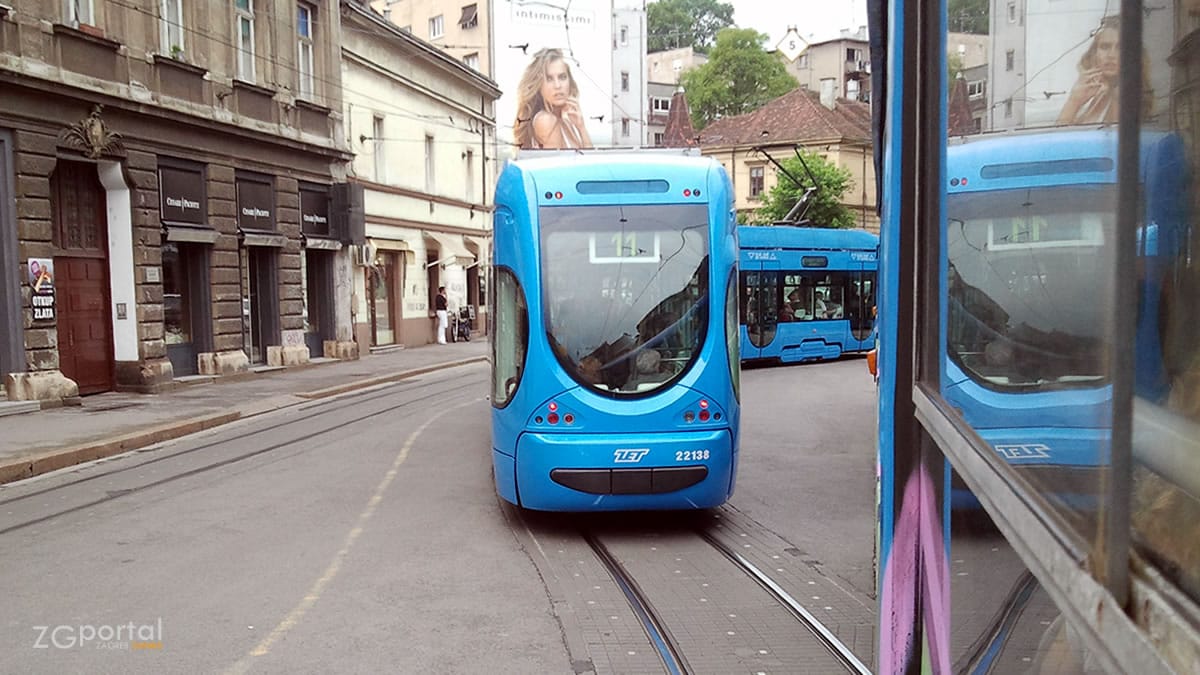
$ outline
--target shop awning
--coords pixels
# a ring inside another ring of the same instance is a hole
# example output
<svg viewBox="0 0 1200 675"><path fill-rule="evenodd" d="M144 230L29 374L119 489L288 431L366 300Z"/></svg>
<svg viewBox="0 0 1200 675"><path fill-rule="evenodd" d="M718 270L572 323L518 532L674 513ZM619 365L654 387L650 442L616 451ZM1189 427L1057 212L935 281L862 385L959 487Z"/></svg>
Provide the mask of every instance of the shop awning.
<svg viewBox="0 0 1200 675"><path fill-rule="evenodd" d="M262 247L285 248L287 241L286 235L270 231L242 229L241 232L243 246L249 247L253 246Z"/></svg>
<svg viewBox="0 0 1200 675"><path fill-rule="evenodd" d="M343 243L334 239L310 235L303 235L304 246L307 249L327 250L336 251L343 249Z"/></svg>
<svg viewBox="0 0 1200 675"><path fill-rule="evenodd" d="M439 259L427 262L426 268L436 265L469 265L475 262L476 256L467 249L462 235L456 235L425 231L423 235L427 242L431 242L433 247L437 248Z"/></svg>
<svg viewBox="0 0 1200 675"><path fill-rule="evenodd" d="M465 236L466 242L469 249L474 249L475 261L465 266L468 269L488 262L490 256L488 248L489 240L477 237Z"/></svg>
<svg viewBox="0 0 1200 675"><path fill-rule="evenodd" d="M369 237L366 242L378 250L409 251L412 249L405 240L374 237Z"/></svg>
<svg viewBox="0 0 1200 675"><path fill-rule="evenodd" d="M221 234L211 227L168 224L164 224L165 241L172 242L214 244Z"/></svg>

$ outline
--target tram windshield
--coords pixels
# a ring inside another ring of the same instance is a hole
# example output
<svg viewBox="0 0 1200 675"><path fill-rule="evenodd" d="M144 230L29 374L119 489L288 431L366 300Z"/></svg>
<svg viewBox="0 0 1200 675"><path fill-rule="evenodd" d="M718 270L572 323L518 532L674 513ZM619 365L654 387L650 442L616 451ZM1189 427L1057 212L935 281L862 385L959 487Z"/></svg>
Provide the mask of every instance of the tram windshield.
<svg viewBox="0 0 1200 675"><path fill-rule="evenodd" d="M708 210L704 204L666 205L544 207L540 209L543 298L546 334L558 360L577 381L600 392L613 396L645 394L675 381L697 356L705 338L709 307Z"/></svg>
<svg viewBox="0 0 1200 675"><path fill-rule="evenodd" d="M947 245L949 261L948 352L970 377L991 388L1022 390L1094 385L1107 379L1104 336L1106 329L1105 298L1109 297L1115 195L1112 186L1071 186L952 194L948 199Z"/></svg>

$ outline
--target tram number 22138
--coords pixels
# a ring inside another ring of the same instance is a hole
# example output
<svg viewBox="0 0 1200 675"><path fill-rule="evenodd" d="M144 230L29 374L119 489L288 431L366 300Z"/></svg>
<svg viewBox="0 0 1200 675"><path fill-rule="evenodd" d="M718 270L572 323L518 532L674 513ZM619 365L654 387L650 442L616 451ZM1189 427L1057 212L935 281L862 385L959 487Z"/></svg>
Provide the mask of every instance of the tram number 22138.
<svg viewBox="0 0 1200 675"><path fill-rule="evenodd" d="M675 461L679 462L686 461L708 460L710 457L710 451L707 449L697 450L677 451L675 454Z"/></svg>

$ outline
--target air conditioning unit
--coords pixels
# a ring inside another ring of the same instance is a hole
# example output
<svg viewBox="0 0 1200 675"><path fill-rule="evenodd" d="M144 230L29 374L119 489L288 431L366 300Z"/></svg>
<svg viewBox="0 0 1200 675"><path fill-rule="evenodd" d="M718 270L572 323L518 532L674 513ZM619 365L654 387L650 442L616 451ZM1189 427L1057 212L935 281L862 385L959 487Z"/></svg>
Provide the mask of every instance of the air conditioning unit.
<svg viewBox="0 0 1200 675"><path fill-rule="evenodd" d="M374 267L377 253L377 246L368 243L355 247L355 263L360 266L365 267Z"/></svg>

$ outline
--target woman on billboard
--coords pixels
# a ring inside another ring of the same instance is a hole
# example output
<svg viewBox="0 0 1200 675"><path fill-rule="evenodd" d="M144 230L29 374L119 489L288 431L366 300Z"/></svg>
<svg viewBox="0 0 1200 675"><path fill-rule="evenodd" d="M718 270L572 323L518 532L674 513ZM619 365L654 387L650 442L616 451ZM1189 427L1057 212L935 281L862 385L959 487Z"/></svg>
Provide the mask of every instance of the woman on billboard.
<svg viewBox="0 0 1200 675"><path fill-rule="evenodd" d="M592 144L579 104L579 88L560 49L549 48L538 51L526 69L518 86L517 112L514 127L515 142L522 148L591 148Z"/></svg>
<svg viewBox="0 0 1200 675"><path fill-rule="evenodd" d="M1118 115L1120 48L1120 16L1111 15L1103 18L1099 26L1093 34L1090 45L1078 63L1078 79L1070 91L1057 120L1058 125L1087 124L1116 124ZM1143 55L1144 117L1151 113L1152 95L1145 55Z"/></svg>

